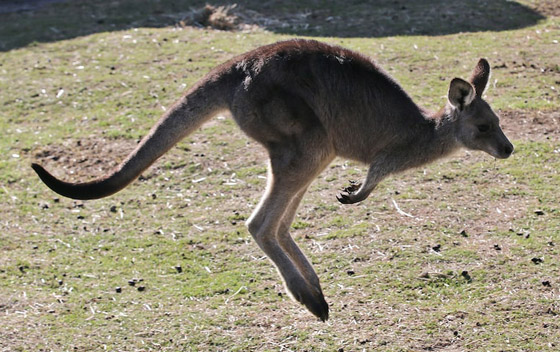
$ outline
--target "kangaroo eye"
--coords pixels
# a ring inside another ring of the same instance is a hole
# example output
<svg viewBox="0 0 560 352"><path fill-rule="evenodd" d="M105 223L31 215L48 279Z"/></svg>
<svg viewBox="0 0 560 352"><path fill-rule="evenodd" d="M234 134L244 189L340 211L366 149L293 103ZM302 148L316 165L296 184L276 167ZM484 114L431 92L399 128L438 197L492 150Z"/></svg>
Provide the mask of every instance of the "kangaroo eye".
<svg viewBox="0 0 560 352"><path fill-rule="evenodd" d="M480 133L481 131L481 133L488 132L490 130L490 126L487 124L481 124L483 125L478 125L477 127Z"/></svg>

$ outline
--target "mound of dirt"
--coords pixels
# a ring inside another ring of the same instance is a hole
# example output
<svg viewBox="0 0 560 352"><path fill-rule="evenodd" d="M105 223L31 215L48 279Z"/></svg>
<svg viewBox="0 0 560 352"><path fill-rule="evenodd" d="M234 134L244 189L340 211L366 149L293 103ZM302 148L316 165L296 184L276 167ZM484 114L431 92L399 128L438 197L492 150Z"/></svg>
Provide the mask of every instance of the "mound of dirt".
<svg viewBox="0 0 560 352"><path fill-rule="evenodd" d="M294 30L308 28L310 24L308 22L309 12L285 14L279 17L278 14L264 14L235 4L224 6L215 6L206 4L204 7L192 10L185 15L179 22L179 26L192 26L234 31L252 31L261 29L271 30L284 29L289 28Z"/></svg>
<svg viewBox="0 0 560 352"><path fill-rule="evenodd" d="M202 8L191 11L181 22L182 25L186 25L204 27L209 27L221 30L231 30L238 29L239 19L238 15L234 13L234 9L238 6L236 4L224 6L213 6L208 4Z"/></svg>

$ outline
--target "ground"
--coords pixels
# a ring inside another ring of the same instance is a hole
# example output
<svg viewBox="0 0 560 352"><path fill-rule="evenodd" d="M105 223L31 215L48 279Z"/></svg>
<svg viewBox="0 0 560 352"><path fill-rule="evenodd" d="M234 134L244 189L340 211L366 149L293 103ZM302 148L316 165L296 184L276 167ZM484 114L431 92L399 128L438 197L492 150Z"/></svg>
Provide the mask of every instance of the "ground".
<svg viewBox="0 0 560 352"><path fill-rule="evenodd" d="M1 147L0 171L0 350L11 351L285 350L300 351L557 351L560 345L559 214L557 189L560 184L560 128L559 5L557 1L474 1L453 2L393 1L330 3L311 1L250 1L216 11L224 2L214 2L215 22L195 21L204 1L109 1L98 4L70 1L0 13L0 78ZM501 126L517 148L509 160L496 160L482 153L461 151L448 159L386 179L365 202L352 206L339 205L334 196L352 180L362 180L366 167L338 158L310 187L291 230L295 239L311 259L319 275L332 313L328 322L320 322L287 296L276 271L255 244L244 225L265 186L266 156L262 148L242 134L229 117L218 117L175 147L127 189L107 199L81 202L58 197L42 185L28 165L38 161L64 179L87 180L104 174L124 158L164 110L184 91L216 64L259 45L302 35L348 47L375 58L421 104L435 110L444 102L448 81L457 76L466 78L479 57L489 58L493 71L486 98L501 117ZM211 26L224 20L231 25L224 31Z"/></svg>

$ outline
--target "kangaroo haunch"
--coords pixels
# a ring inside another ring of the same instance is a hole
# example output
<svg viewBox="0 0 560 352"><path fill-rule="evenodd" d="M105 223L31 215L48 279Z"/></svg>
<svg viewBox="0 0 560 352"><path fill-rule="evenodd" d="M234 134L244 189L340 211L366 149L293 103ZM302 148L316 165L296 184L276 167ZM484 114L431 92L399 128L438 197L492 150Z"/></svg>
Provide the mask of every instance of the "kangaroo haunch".
<svg viewBox="0 0 560 352"><path fill-rule="evenodd" d="M508 158L513 151L513 147L499 126L499 119L482 97L490 72L489 63L483 59L479 61L468 81L457 78L451 80L446 105L437 112L430 112L416 105L403 89L371 59L350 50L311 40L291 40L261 47L232 59L214 69L195 85L176 103L171 107L124 161L107 176L87 183L71 183L58 180L36 163L31 165L44 183L54 191L64 196L77 199L94 199L111 195L128 185L165 152L212 117L223 111L229 111L240 128L250 137L263 145L269 154L268 182L262 199L247 222L248 229L260 247L275 264L292 296L323 321L328 319L328 308L316 272L288 233L299 204L310 183L337 155L370 165L365 182L352 185L337 197L340 202L350 204L365 200L379 182L386 176L428 163L445 156L462 147L485 152L497 158Z"/></svg>

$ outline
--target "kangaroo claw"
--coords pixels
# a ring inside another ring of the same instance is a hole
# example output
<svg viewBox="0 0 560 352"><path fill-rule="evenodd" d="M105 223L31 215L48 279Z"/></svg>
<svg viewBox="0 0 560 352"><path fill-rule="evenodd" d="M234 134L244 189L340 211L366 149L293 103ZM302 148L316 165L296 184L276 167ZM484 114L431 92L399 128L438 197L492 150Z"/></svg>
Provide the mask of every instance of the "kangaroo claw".
<svg viewBox="0 0 560 352"><path fill-rule="evenodd" d="M351 180L349 186L343 189L343 191L349 194L351 194L355 192L360 188L362 184Z"/></svg>
<svg viewBox="0 0 560 352"><path fill-rule="evenodd" d="M351 204L353 203L351 199L349 194L345 193L341 193L336 196L336 197L339 202L343 204Z"/></svg>

